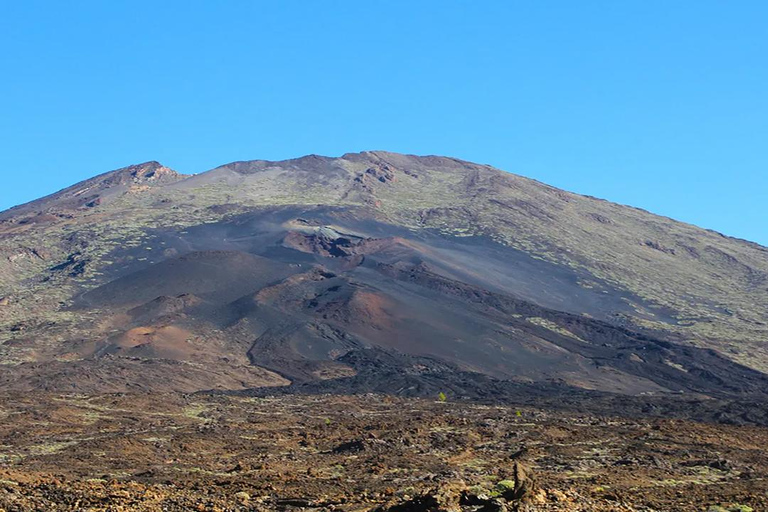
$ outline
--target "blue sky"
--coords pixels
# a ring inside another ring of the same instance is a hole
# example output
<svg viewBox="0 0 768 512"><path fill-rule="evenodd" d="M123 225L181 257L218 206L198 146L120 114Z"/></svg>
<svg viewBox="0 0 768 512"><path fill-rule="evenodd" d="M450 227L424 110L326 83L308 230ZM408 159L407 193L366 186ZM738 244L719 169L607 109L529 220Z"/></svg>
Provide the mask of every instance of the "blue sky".
<svg viewBox="0 0 768 512"><path fill-rule="evenodd" d="M0 209L24 202L110 169L154 159L183 172L196 173L233 160L289 158L311 153L333 155L369 149L448 155L485 163L570 190L640 207L768 246L768 2L678 1L358 1L71 1L3 1L0 5Z"/></svg>

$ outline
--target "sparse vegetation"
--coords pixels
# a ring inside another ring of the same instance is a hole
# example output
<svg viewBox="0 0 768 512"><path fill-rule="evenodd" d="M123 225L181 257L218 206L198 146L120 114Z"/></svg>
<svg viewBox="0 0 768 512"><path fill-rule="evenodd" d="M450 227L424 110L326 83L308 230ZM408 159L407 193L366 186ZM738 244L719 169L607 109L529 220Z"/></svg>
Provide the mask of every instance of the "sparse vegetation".
<svg viewBox="0 0 768 512"><path fill-rule="evenodd" d="M440 499L514 504L520 460L531 466L536 483L526 495L532 512L592 512L610 510L621 495L622 512L657 510L746 512L766 509L768 461L760 448L768 441L768 429L660 420L618 418L533 409L524 429L504 407L455 401L450 408L435 408L432 401L378 396L283 396L278 399L207 395L188 399L175 394L72 395L28 394L3 395L3 412L15 420L0 422L0 507L9 510L55 510L54 504L100 499L95 508L177 512L216 507L225 510L246 506L274 510L288 502L319 508L342 502L355 510L401 505L425 496ZM316 429L319 417L333 422L333 429ZM91 410L101 415L98 426L85 418ZM704 478L700 472L710 464L722 466ZM204 413L209 422L199 422Z"/></svg>

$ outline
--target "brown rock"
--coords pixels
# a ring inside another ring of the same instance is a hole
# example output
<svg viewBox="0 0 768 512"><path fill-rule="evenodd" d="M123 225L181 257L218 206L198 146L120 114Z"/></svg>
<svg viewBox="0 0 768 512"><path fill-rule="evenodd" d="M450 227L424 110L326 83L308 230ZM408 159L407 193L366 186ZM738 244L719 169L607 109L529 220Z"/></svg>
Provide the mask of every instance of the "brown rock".
<svg viewBox="0 0 768 512"><path fill-rule="evenodd" d="M435 494L436 502L437 500L438 510L448 512L460 512L461 508L459 504L462 494L467 488L466 484L461 481L450 483L440 486Z"/></svg>
<svg viewBox="0 0 768 512"><path fill-rule="evenodd" d="M234 496L238 503L245 505L249 503L251 499L250 495L248 493L244 492L238 492Z"/></svg>
<svg viewBox="0 0 768 512"><path fill-rule="evenodd" d="M460 503L463 494L467 490L466 483L459 481L444 484L424 494L407 499L404 501L386 504L376 509L377 512L419 512L423 511L438 512L461 512L462 509Z"/></svg>
<svg viewBox="0 0 768 512"><path fill-rule="evenodd" d="M566 494L561 491L554 489L556 490L549 490L548 493L548 498L552 501L559 502L563 502L568 501L568 496L567 498Z"/></svg>
<svg viewBox="0 0 768 512"><path fill-rule="evenodd" d="M504 493L504 498L511 501L528 501L532 500L537 489L536 483L534 479L532 470L527 466L519 462L515 462L513 468L513 474L514 488Z"/></svg>

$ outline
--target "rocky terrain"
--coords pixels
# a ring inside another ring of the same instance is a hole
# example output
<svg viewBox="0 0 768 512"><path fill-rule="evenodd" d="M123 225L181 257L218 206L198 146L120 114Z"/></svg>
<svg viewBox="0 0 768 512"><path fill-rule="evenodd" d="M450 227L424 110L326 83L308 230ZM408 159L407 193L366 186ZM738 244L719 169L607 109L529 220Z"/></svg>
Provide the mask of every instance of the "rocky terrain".
<svg viewBox="0 0 768 512"><path fill-rule="evenodd" d="M153 162L111 171L0 215L0 511L51 510L374 510L386 512L434 510L733 511L765 510L768 407L768 249L644 211L566 192L498 169L449 158L365 152L335 158L314 156L279 162L236 162L190 177Z"/></svg>
<svg viewBox="0 0 768 512"><path fill-rule="evenodd" d="M708 424L646 416L632 419L491 403L397 398L385 395L246 397L165 394L85 396L35 393L4 395L0 412L0 509L11 511L256 511L260 510L391 511L613 511L746 512L768 508L768 429L763 427Z"/></svg>

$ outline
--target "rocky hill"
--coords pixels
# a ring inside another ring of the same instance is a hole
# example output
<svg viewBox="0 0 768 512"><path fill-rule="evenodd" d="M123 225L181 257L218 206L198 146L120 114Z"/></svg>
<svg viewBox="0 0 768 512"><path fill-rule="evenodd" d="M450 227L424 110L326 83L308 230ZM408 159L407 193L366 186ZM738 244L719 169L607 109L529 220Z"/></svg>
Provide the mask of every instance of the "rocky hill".
<svg viewBox="0 0 768 512"><path fill-rule="evenodd" d="M497 169L449 158L367 152L334 158L313 155L281 162L253 161L232 163L198 175L185 176L154 162L112 171L0 215L0 387L13 390L102 391L156 390L161 391L236 390L272 386L417 394L447 388L471 395L511 386L563 386L631 394L680 392L709 396L765 396L768 385L768 249L641 210L567 192Z"/></svg>

